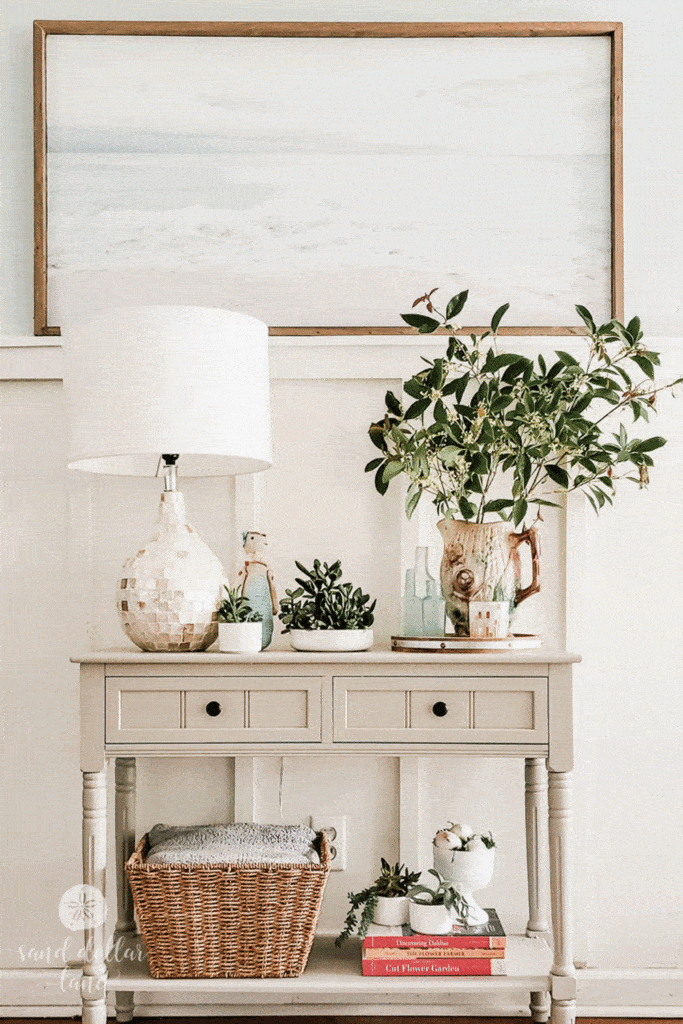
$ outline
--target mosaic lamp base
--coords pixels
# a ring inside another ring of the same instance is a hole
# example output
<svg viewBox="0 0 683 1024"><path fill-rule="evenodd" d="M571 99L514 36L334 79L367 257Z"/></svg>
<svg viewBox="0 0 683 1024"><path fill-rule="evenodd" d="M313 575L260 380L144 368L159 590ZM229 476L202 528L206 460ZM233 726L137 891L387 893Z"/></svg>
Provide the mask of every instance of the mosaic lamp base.
<svg viewBox="0 0 683 1024"><path fill-rule="evenodd" d="M186 521L183 495L174 489L162 492L157 531L153 537L136 555L125 562L117 597L117 605L123 629L132 641L144 651L182 652L205 650L218 636L217 605L227 579L221 563Z"/></svg>

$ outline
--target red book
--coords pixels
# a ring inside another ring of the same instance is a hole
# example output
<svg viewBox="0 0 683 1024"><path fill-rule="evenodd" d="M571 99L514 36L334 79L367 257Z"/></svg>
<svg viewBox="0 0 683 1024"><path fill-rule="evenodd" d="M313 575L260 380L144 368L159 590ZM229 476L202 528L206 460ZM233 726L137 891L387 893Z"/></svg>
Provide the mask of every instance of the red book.
<svg viewBox="0 0 683 1024"><path fill-rule="evenodd" d="M445 949L451 947L463 949L506 949L506 938L504 930L495 910L487 908L489 919L485 925L470 927L456 925L448 935L423 935L414 932L406 925L401 928L387 928L371 924L368 935L363 940L363 948L396 948L403 949L420 948Z"/></svg>
<svg viewBox="0 0 683 1024"><path fill-rule="evenodd" d="M451 976L455 975L468 976L498 976L507 974L505 959L459 958L440 957L433 959L424 958L414 959L362 959L362 973L366 976L399 977L440 976Z"/></svg>

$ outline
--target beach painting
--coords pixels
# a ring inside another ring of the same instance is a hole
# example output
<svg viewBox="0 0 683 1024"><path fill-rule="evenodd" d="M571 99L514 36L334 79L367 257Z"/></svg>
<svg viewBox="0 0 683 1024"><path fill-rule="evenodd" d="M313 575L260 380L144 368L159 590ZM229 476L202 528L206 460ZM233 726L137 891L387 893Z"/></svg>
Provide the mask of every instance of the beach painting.
<svg viewBox="0 0 683 1024"><path fill-rule="evenodd" d="M467 324L485 324L499 304L511 302L507 325L569 325L577 323L574 303L584 303L599 320L610 316L610 49L606 37L518 38L282 38L50 35L47 41L48 224L48 297L51 323L112 306L179 303L221 307L252 314L270 325L333 326L400 325L414 298L437 286L443 299L468 287Z"/></svg>

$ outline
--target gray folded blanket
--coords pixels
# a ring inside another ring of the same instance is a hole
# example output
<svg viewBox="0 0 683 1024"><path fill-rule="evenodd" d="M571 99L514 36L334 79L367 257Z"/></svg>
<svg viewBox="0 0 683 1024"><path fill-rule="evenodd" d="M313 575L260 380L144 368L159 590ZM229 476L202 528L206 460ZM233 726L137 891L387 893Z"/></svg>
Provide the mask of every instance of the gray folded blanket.
<svg viewBox="0 0 683 1024"><path fill-rule="evenodd" d="M313 844L317 834L305 825L264 825L248 823L234 823L222 825L190 826L171 826L157 823L148 833L149 849L146 860L147 864L269 863L292 864L321 863Z"/></svg>

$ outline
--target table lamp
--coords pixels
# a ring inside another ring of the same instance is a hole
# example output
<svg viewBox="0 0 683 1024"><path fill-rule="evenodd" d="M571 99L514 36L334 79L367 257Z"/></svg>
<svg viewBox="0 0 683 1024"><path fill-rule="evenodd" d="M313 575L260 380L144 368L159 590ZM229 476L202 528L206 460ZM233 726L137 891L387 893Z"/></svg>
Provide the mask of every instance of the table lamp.
<svg viewBox="0 0 683 1024"><path fill-rule="evenodd" d="M65 390L71 427L68 467L93 473L154 477L163 465L164 483L156 534L125 563L116 598L123 629L135 644L145 651L190 651L206 649L217 637L216 608L226 579L222 564L186 521L183 495L176 488L177 476L209 476L254 473L270 467L271 457L267 326L252 317L220 309L185 306L148 306L105 310L95 316L66 323L63 332Z"/></svg>

